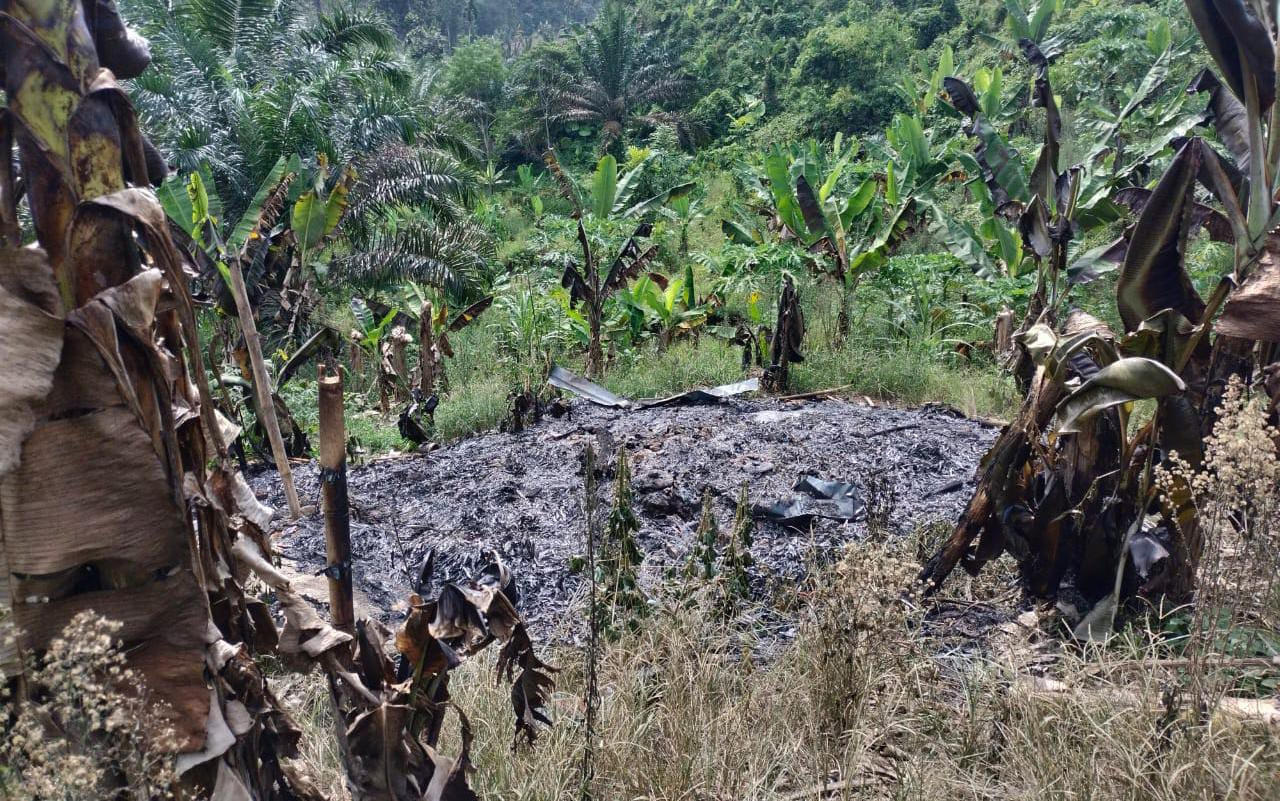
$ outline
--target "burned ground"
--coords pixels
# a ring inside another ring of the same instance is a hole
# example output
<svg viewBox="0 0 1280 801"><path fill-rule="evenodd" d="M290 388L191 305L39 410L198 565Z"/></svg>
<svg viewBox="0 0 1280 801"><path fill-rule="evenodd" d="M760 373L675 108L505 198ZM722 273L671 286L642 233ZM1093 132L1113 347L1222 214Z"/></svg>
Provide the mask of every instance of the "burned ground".
<svg viewBox="0 0 1280 801"><path fill-rule="evenodd" d="M522 609L535 631L547 631L562 615L582 580L570 570L571 557L584 551L581 454L587 442L594 442L605 466L620 447L631 454L645 578L653 583L687 559L704 492L710 489L722 530L727 530L743 482L754 505L764 506L799 495L792 488L803 474L853 484L862 509L851 523L821 518L801 529L758 519L753 549L757 585L762 589L800 577L808 564L835 554L841 544L866 534L868 511L900 535L933 521L954 522L969 494L975 466L995 436L995 428L944 408L895 409L839 400L798 402L734 400L717 405L621 411L574 401L568 414L515 434L493 432L474 436L427 454L380 459L349 470L353 564L357 585L375 611L398 619L417 569L434 549L436 581L460 579L475 569L482 548L496 548L517 577ZM302 573L315 573L324 566L323 518L316 512L295 523L281 523L276 535L280 551ZM316 465L312 463L294 472L304 499L318 498ZM279 508L284 506L273 473L258 476L254 485ZM609 496L607 477L601 491Z"/></svg>

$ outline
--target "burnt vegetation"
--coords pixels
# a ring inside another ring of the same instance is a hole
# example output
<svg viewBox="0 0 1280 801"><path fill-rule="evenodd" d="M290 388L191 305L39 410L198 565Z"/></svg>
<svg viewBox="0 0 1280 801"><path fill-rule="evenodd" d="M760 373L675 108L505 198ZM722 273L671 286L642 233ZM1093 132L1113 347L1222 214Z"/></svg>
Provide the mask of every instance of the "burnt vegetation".
<svg viewBox="0 0 1280 801"><path fill-rule="evenodd" d="M1280 330L1280 21L1273 6L1251 0L1143 0L1121 6L1063 0L817 0L808 4L451 0L0 0L0 788L5 798L419 801L522 798L1273 798L1280 792Z"/></svg>

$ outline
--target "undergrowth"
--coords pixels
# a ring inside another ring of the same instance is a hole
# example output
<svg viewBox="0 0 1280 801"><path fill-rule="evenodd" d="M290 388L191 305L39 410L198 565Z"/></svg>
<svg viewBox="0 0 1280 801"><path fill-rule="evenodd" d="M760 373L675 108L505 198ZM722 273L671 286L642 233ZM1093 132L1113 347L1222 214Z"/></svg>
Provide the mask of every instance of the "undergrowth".
<svg viewBox="0 0 1280 801"><path fill-rule="evenodd" d="M38 659L29 660L19 683L0 673L0 798L12 801L174 799L170 786L176 776L172 758L174 734L162 710L149 703L138 674L127 667L118 634L123 625L89 612L78 613ZM6 621L0 620L0 636L14 636Z"/></svg>
<svg viewBox="0 0 1280 801"><path fill-rule="evenodd" d="M1185 702L1185 678L1164 670L1133 670L1133 652L1119 648L1086 654L1068 647L1056 654L1049 681L1033 674L1038 650L1011 643L957 659L919 629L930 602L904 592L919 568L908 542L852 544L839 561L795 590L795 639L773 640L758 625L764 609L746 606L728 623L717 613L714 587L660 605L643 624L602 646L598 668L599 696L593 799L930 799L948 798L1075 799L1273 799L1280 793L1280 740L1273 729L1247 717L1207 713ZM584 656L562 631L554 662L562 667L553 704L556 723L531 750L510 751L509 697L491 682L492 665L480 660L463 667L450 685L476 729L474 785L483 797L556 801L580 797ZM1131 644L1148 661L1159 655L1159 633L1131 634ZM310 736L328 736L327 721L307 717L320 728ZM333 775L335 764L317 766L321 774ZM311 693L320 698L324 690L317 679Z"/></svg>
<svg viewBox="0 0 1280 801"><path fill-rule="evenodd" d="M918 326L904 326L885 304L883 290L869 288L859 294L861 312L850 335L838 338L833 331L836 309L822 287L810 287L805 300L809 331L804 345L805 361L792 366L789 392L796 394L840 387L839 394L905 405L935 402L954 406L970 416L1002 418L1011 415L1018 401L1012 382L997 368L988 354L976 354L971 362L952 352L946 342ZM455 357L444 362L449 381L435 413L434 439L442 443L498 426L509 412L511 392L542 386L551 361L583 374L582 356L578 349L559 347L537 355L516 358L502 348L494 319L489 326L472 326L455 335ZM665 348L652 341L618 352L609 360L601 383L614 392L630 398L657 398L701 386L714 386L742 380L741 349L722 338L706 333L674 341ZM369 454L411 448L397 433L395 412L384 417L377 409L376 388L353 391L350 381L345 403L347 435ZM315 444L317 424L314 381L299 378L285 386L284 399ZM416 363L415 346L410 347L410 364Z"/></svg>

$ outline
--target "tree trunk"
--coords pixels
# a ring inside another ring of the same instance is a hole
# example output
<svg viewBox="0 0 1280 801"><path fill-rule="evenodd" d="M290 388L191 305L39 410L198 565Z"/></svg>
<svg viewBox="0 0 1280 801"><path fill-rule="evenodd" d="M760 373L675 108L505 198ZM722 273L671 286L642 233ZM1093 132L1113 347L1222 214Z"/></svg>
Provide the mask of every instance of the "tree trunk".
<svg viewBox="0 0 1280 801"><path fill-rule="evenodd" d="M248 299L247 291L239 261L232 258L229 266L232 293L249 357L257 414L268 440L274 461L278 471L292 517L297 520L301 515L301 505L293 482L291 469L285 449L266 371L253 311Z"/></svg>
<svg viewBox="0 0 1280 801"><path fill-rule="evenodd" d="M1048 423L1063 394L1062 385L1048 377L1042 367L1034 374L1028 399L1021 408L1018 417L1004 428L984 459L979 471L976 491L947 541L926 565L920 576L934 589L938 588L957 565L962 563L974 574L986 562L999 556L1005 545L1002 523L998 518L1006 506L1005 499L1016 492L1016 486L1029 452L1035 439Z"/></svg>
<svg viewBox="0 0 1280 801"><path fill-rule="evenodd" d="M1006 354L1012 349L1012 343L1014 312L1007 307L1002 307L996 318L993 337L993 354L998 362L1002 361Z"/></svg>
<svg viewBox="0 0 1280 801"><path fill-rule="evenodd" d="M604 363L602 345L602 302L597 302L593 300L587 304L589 336L589 341L586 368L587 376L593 379L598 379L602 376Z"/></svg>
<svg viewBox="0 0 1280 801"><path fill-rule="evenodd" d="M19 629L15 650L0 654L0 662L43 652L75 615L87 610L121 622L128 666L144 679L148 698L173 730L180 780L194 797L315 798L279 759L291 754L299 732L278 707L250 656L252 648L274 647L276 632L265 605L245 597L236 579L245 574L232 549L263 551L269 514L230 465L204 371L193 310L180 261L158 201L149 190L128 187L147 179L142 141L130 103L114 79L135 77L146 64L146 52L124 40L112 5L95 3L89 20L77 0L0 0L7 21L0 29L7 107L2 128L13 127L39 248L19 248L9 225L0 228L0 362L7 372L0 388L0 599ZM0 222L17 219L12 175L0 170ZM242 705L235 736L219 710L232 697ZM112 42L100 70L94 39ZM10 161L9 138L3 135L2 163Z"/></svg>
<svg viewBox="0 0 1280 801"><path fill-rule="evenodd" d="M840 294L840 301L837 319L837 333L835 339L836 345L843 345L849 332L850 322L850 293L843 279L838 279L838 290Z"/></svg>

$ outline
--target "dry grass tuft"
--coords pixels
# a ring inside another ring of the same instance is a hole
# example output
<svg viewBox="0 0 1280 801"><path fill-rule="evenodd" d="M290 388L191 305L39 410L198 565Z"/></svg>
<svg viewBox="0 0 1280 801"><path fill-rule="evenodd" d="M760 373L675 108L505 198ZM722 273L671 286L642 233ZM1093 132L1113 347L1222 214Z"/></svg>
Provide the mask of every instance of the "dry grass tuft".
<svg viewBox="0 0 1280 801"><path fill-rule="evenodd" d="M1013 657L943 661L934 644L914 634L921 611L914 598L901 592L919 567L892 545L862 543L808 588L795 640L763 659L744 614L728 628L704 605L673 604L603 651L599 669L601 694L594 799L701 799L936 798L1265 799L1280 797L1280 741L1276 730L1247 719L1202 714L1186 702L1184 676L1172 671L1134 670L1133 649L1058 657L1053 680L1035 678ZM564 667L555 701L557 724L533 751L511 756L506 693L493 688L482 664L467 665L456 677L451 689L477 726L475 787L486 797L561 800L580 796L582 655L566 646L559 655ZM1158 637L1146 637L1147 657L1155 657Z"/></svg>
<svg viewBox="0 0 1280 801"><path fill-rule="evenodd" d="M171 799L170 786L175 778L170 753L173 733L154 707L148 705L139 677L127 668L116 636L121 624L81 611L41 657L28 666L21 679L27 690L21 704L7 694L5 677L0 673L0 699L6 702L0 717L0 797L10 801L57 799Z"/></svg>
<svg viewBox="0 0 1280 801"><path fill-rule="evenodd" d="M275 671L270 676L271 690L287 708L296 723L304 733L298 748L298 761L304 765L304 772L327 801L350 801L341 755L337 740L333 706L327 679L318 668L306 673Z"/></svg>

